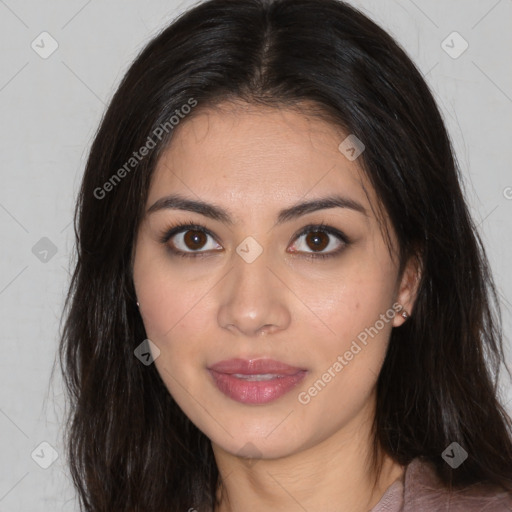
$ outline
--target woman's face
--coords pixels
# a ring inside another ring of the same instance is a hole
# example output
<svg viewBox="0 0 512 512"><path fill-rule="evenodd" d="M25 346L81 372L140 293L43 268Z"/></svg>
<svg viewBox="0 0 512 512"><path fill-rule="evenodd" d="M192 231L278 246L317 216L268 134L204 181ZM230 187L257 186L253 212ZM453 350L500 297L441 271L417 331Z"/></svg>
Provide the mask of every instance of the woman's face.
<svg viewBox="0 0 512 512"><path fill-rule="evenodd" d="M211 439L214 446L242 456L282 457L312 447L338 432L357 429L364 418L371 417L376 382L386 351L391 329L404 321L396 312L398 302L410 312L413 306L409 270L399 282L397 271L361 183L367 188L373 205L377 199L360 172L357 159L350 161L338 147L346 137L338 129L316 118L308 118L294 111L225 104L223 109L205 111L183 121L154 172L145 210L158 203L141 223L134 252L134 283L147 336L160 351L154 363L170 393L190 420ZM161 201L170 195L204 204L200 211L190 211L185 203ZM205 227L187 227L164 242L160 241L171 226L188 223ZM217 374L209 369L218 362L245 359L245 365L224 365ZM252 361L269 358L291 367L266 367ZM336 197L338 206L317 208L314 202ZM317 232L321 223L327 232Z"/></svg>

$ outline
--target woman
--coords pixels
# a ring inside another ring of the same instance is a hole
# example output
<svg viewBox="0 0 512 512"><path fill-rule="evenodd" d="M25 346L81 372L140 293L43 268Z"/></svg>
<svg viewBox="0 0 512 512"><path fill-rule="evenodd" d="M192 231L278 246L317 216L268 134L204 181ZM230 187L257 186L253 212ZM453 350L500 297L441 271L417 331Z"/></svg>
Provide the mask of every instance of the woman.
<svg viewBox="0 0 512 512"><path fill-rule="evenodd" d="M200 4L179 17L141 52L121 83L105 115L91 149L76 209L77 263L69 293L60 350L62 368L72 404L67 434L71 472L85 511L173 511L348 510L353 511L512 510L512 425L496 394L496 380L503 357L501 326L495 291L486 256L464 200L450 142L438 108L419 71L391 37L353 7L335 0L212 0Z"/></svg>

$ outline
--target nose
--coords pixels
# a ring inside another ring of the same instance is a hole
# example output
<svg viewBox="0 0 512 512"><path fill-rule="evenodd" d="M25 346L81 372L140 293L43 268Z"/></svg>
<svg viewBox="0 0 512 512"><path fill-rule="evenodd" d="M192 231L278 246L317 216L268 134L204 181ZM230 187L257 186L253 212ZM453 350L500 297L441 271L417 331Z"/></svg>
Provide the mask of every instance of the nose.
<svg viewBox="0 0 512 512"><path fill-rule="evenodd" d="M279 272L269 266L265 251L255 260L249 263L237 254L233 254L234 267L227 275L221 290L220 304L218 312L218 323L222 328L227 329L236 334L240 334L246 337L253 337L271 334L287 328L289 326L291 317L289 308L286 301L290 294L287 288L283 283L283 279L279 277Z"/></svg>

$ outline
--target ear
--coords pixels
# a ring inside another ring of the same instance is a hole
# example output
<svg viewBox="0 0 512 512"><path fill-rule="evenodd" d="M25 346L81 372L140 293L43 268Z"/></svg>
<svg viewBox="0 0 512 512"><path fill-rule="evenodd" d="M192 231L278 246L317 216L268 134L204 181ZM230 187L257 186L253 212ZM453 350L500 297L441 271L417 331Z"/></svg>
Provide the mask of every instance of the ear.
<svg viewBox="0 0 512 512"><path fill-rule="evenodd" d="M410 317L413 313L414 305L416 300L422 273L422 265L421 258L415 253L408 261L401 277L395 301L402 306L402 310L396 314L393 320L393 328L402 325L407 319L402 316L401 313L404 309Z"/></svg>

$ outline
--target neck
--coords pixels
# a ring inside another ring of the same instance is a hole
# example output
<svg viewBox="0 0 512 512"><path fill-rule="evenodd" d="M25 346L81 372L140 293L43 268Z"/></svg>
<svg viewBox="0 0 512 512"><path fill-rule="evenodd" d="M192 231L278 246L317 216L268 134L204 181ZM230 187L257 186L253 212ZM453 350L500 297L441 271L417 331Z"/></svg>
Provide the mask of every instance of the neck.
<svg viewBox="0 0 512 512"><path fill-rule="evenodd" d="M300 509L309 510L367 512L377 504L388 487L403 474L403 468L384 453L379 453L382 463L379 475L371 464L371 415L362 411L362 416L320 443L305 449L296 451L285 457L247 461L229 453L212 443L220 477L220 483L217 493L219 504L214 512L259 512L266 509L290 512Z"/></svg>

